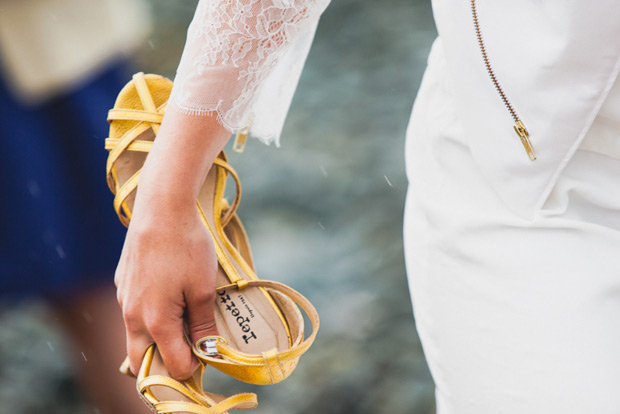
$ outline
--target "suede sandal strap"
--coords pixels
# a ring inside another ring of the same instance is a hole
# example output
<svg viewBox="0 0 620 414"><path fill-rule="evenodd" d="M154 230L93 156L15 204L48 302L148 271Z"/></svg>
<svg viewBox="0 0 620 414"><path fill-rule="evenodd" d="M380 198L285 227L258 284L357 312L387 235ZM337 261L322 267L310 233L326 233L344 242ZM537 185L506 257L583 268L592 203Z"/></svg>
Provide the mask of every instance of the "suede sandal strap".
<svg viewBox="0 0 620 414"><path fill-rule="evenodd" d="M244 281L244 288L265 288L269 291L276 291L285 295L298 305L308 316L312 324L313 331L308 338L286 350L271 349L260 354L247 354L236 350L228 345L222 340L212 341L217 350L217 354L207 353L202 346L203 340L199 340L192 348L195 355L204 362L216 368L225 365L235 365L244 370L258 383L277 383L288 377L295 367L301 355L309 349L315 338L319 328L319 318L315 308L303 295L284 284L272 281L261 280ZM217 288L218 292L239 287L238 283L234 283Z"/></svg>
<svg viewBox="0 0 620 414"><path fill-rule="evenodd" d="M115 120L128 120L141 121L155 123L161 124L163 118L163 114L158 111L156 112L149 112L144 110L132 109L110 109L108 112L108 122Z"/></svg>
<svg viewBox="0 0 620 414"><path fill-rule="evenodd" d="M137 152L142 152L149 153L153 144L153 141L137 140L133 140L126 148L126 150ZM120 141L119 139L109 138L105 138L105 149L110 150L114 149Z"/></svg>
<svg viewBox="0 0 620 414"><path fill-rule="evenodd" d="M255 408L257 404L256 393L242 393L233 395L229 397L211 393L205 393L201 390L193 389L201 386L190 381L183 383L164 375L150 374L156 347L152 345L146 351L137 379L137 388L144 401L159 413L182 413L205 414L225 414L232 408L245 409ZM181 401L161 401L151 392L151 387L165 387L174 391L187 400Z"/></svg>
<svg viewBox="0 0 620 414"><path fill-rule="evenodd" d="M133 76L134 84L138 93L143 110L135 109L124 109L113 108L108 113L108 122L119 120L132 120L140 122L135 127L126 132L124 136L120 139L119 145L109 154L108 163L108 172L118 157L134 139L147 129L150 128L157 134L168 102L156 107L146 82L144 73L138 73Z"/></svg>
<svg viewBox="0 0 620 414"><path fill-rule="evenodd" d="M141 171L141 169L133 174L117 191L114 198L113 205L116 212L121 222L127 227L131 218L131 209L129 209L125 202L126 198L137 188L139 176Z"/></svg>
<svg viewBox="0 0 620 414"><path fill-rule="evenodd" d="M108 185L115 195L114 208L121 222L127 226L131 217L131 212L125 203L126 198L135 191L141 169L135 172L132 177L119 187L114 175L113 168L117 161L124 151L150 152L152 141L136 140L139 136L150 128L157 134L166 107L166 103L156 107L148 87L143 73L134 74L134 82L141 103L144 109L111 109L108 113L108 122L130 120L139 122L119 139L107 138L105 148L110 150L106 166Z"/></svg>
<svg viewBox="0 0 620 414"><path fill-rule="evenodd" d="M108 122L117 121L134 121L139 122L120 138L107 138L104 147L110 151L106 165L106 169L109 187L115 195L114 206L116 213L123 224L127 225L131 216L130 210L124 203L126 198L135 191L137 184L137 179L141 170L140 168L123 186L119 187L113 173L113 168L117 161L124 151L149 152L152 146L152 141L137 140L137 137L150 128L157 134L168 102L156 107L145 77L144 73L140 72L133 75L133 82L143 109L136 109L114 108L108 111ZM241 192L240 180L235 171L227 162L225 158L217 157L214 164L225 170L226 174L232 176L235 182L236 190L235 198L222 217L222 225L226 226L234 214L240 202Z"/></svg>
<svg viewBox="0 0 620 414"><path fill-rule="evenodd" d="M110 150L106 165L106 172L109 186L111 191L115 193L117 185L113 169L120 156L135 139L141 134L150 128L149 124L139 123L124 134L118 141L116 145Z"/></svg>
<svg viewBox="0 0 620 414"><path fill-rule="evenodd" d="M236 190L235 197L231 205L227 209L224 215L221 219L221 223L222 227L226 226L232 218L235 213L240 202L241 196L241 187L240 180L235 170L223 159L219 157L215 159L214 164L219 167L225 170L226 173L230 175L233 179L235 183Z"/></svg>
<svg viewBox="0 0 620 414"><path fill-rule="evenodd" d="M134 119L139 122L139 123L129 130L119 139L115 139L116 145L112 148L110 150L107 163L107 170L108 174L120 155L121 155L138 136L150 128L153 129L162 121L154 122L143 118L141 119ZM163 115L166 105L164 104L160 106L159 111ZM108 119L110 122L116 120L112 115ZM115 110L110 110L111 112Z"/></svg>
<svg viewBox="0 0 620 414"><path fill-rule="evenodd" d="M234 395L225 399L216 405L210 406L201 405L189 402L180 401L176 402L167 401L155 403L154 405L158 413L181 413L179 412L198 414L225 414L231 409L246 409L255 408L257 405L256 395L251 393L243 393Z"/></svg>
<svg viewBox="0 0 620 414"><path fill-rule="evenodd" d="M204 391L203 394L215 402L221 407L228 407L227 409L235 408L236 409L251 409L256 408L258 404L257 397L255 393L240 393L227 397L221 395L208 392Z"/></svg>
<svg viewBox="0 0 620 414"><path fill-rule="evenodd" d="M182 401L166 401L162 402L158 402L153 405L155 409L158 414L171 413L181 413L204 414L220 414L220 411L216 411L211 408L213 407L206 407L198 404Z"/></svg>
<svg viewBox="0 0 620 414"><path fill-rule="evenodd" d="M134 82L135 86L141 102L146 112L157 112L157 109L150 91L146 81L145 75L142 71L138 73L134 74L132 78ZM157 135L159 128L159 123L153 123L153 130Z"/></svg>
<svg viewBox="0 0 620 414"><path fill-rule="evenodd" d="M173 390L186 397L190 399L196 404L200 404L203 402L194 393L189 391L189 389L179 382L169 377L161 375L153 375L142 379L138 381L137 387L140 393L144 394L148 392L152 386L163 386Z"/></svg>

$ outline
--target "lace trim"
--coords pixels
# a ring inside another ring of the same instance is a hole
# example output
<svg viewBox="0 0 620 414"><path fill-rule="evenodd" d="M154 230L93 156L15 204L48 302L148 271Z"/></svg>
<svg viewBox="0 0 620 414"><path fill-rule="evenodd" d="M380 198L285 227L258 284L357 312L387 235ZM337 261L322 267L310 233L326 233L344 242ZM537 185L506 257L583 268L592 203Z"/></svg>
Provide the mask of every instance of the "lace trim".
<svg viewBox="0 0 620 414"><path fill-rule="evenodd" d="M249 124L235 125L226 122L225 113L221 108L222 100L216 105L211 107L203 108L190 107L178 102L174 96L172 102L174 103L178 111L183 114L193 116L215 116L218 123L233 134L240 132L248 126L241 126ZM279 135L275 133L261 133L257 135L252 133L252 136L258 139L262 142L267 145L274 143L276 147L280 147L279 139Z"/></svg>
<svg viewBox="0 0 620 414"><path fill-rule="evenodd" d="M189 30L187 43L177 75L173 92L174 101L182 112L194 115L217 113L217 118L221 125L232 132L251 126L253 115L252 105L259 87L295 39L301 33L315 22L328 4L328 0L201 0ZM259 137L265 142L273 142L277 138L275 134Z"/></svg>

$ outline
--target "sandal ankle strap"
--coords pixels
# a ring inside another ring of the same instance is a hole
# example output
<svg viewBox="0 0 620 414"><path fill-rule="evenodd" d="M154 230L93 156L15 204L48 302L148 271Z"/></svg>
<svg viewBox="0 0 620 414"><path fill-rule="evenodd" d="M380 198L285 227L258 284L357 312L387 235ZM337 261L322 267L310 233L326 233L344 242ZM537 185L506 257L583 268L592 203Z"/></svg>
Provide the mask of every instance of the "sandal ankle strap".
<svg viewBox="0 0 620 414"><path fill-rule="evenodd" d="M192 346L193 353L205 363L214 367L242 381L257 384L275 384L287 378L293 371L297 364L299 359L310 347L314 341L319 328L319 318L316 310L310 301L298 292L288 286L278 282L263 280L249 280L240 284L236 283L223 286L217 288L218 293L227 289L264 288L282 293L289 298L307 314L311 322L313 330L308 338L286 350L271 349L260 354L249 354L238 351L225 343L225 341L214 341L217 349L217 355L208 354L197 345L202 339Z"/></svg>

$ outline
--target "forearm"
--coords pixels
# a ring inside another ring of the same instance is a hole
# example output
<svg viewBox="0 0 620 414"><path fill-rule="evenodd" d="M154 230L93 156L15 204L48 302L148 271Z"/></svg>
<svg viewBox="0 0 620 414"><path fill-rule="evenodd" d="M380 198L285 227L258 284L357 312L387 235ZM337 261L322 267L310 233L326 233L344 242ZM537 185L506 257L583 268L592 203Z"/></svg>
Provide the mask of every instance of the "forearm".
<svg viewBox="0 0 620 414"><path fill-rule="evenodd" d="M168 108L154 144L148 156L139 180L138 192L131 222L139 221L140 225L148 227L155 223L178 223L178 216L195 211L195 201L201 186L213 162L232 134L217 123L215 116L196 116L181 114L172 103Z"/></svg>

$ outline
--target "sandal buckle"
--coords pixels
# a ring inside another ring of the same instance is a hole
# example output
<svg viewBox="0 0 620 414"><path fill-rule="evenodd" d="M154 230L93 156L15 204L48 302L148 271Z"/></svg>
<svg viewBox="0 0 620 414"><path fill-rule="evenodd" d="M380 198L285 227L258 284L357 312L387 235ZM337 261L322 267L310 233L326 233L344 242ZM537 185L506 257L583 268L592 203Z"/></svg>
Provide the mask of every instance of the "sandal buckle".
<svg viewBox="0 0 620 414"><path fill-rule="evenodd" d="M202 355L211 357L219 355L217 347L217 342L227 343L222 337L218 336L208 336L200 339L196 342L196 350Z"/></svg>
<svg viewBox="0 0 620 414"><path fill-rule="evenodd" d="M249 132L249 126L246 126L244 129L236 133L234 142L233 146L233 150L236 152L241 153L244 151L247 139Z"/></svg>

